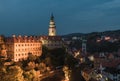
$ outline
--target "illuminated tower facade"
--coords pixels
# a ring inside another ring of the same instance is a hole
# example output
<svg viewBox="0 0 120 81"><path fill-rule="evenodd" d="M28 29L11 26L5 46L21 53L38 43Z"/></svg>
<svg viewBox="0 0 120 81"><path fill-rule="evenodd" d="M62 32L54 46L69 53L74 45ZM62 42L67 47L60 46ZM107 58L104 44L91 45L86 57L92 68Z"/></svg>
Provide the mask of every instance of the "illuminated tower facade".
<svg viewBox="0 0 120 81"><path fill-rule="evenodd" d="M54 20L54 17L52 13L50 20L49 27L49 36L56 36L56 28Z"/></svg>
<svg viewBox="0 0 120 81"><path fill-rule="evenodd" d="M56 28L54 20L54 17L52 13L51 16L48 30L48 34L49 35L45 36L46 35L40 36L40 41L41 41L43 46L48 47L46 48L51 49L62 48L63 47L63 43L62 38L61 36L56 35Z"/></svg>

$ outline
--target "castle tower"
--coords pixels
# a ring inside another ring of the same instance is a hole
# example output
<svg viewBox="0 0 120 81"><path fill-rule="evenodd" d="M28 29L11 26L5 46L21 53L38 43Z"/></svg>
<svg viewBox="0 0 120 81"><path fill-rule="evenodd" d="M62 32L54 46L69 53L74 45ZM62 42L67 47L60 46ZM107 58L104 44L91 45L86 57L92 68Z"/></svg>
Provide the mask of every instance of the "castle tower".
<svg viewBox="0 0 120 81"><path fill-rule="evenodd" d="M52 13L51 16L51 17L49 25L49 36L56 36L56 28L54 20L54 17Z"/></svg>

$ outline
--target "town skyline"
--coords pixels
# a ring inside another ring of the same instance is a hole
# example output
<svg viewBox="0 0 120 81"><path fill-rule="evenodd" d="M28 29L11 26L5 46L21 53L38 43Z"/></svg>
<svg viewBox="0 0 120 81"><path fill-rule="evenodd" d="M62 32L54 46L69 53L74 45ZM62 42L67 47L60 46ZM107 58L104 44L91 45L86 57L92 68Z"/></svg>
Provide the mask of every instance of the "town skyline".
<svg viewBox="0 0 120 81"><path fill-rule="evenodd" d="M119 21L120 17L120 13L119 11L120 7L119 5L120 1L118 0L111 0L107 1L103 0L97 1L91 0L93 1L85 0L86 1L78 0L74 1L70 0L62 1L55 0L57 1L51 1L45 0L47 1L40 0L42 1L37 1L27 0L23 1L15 0L17 1L11 0L12 1L6 0L8 1L0 1L0 23L1 21L0 27L1 29L0 34L9 35L15 34L30 35L48 35L48 30L51 12L52 13L54 14L57 32L57 35L63 35L71 33L82 33L99 32L111 30L118 30L120 25ZM62 3L67 3L65 4Z"/></svg>

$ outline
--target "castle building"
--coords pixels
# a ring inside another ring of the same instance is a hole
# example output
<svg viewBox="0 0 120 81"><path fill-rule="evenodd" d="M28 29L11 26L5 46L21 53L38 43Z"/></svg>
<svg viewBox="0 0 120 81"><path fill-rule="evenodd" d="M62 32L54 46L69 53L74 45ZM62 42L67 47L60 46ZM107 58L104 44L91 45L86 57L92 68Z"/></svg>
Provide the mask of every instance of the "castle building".
<svg viewBox="0 0 120 81"><path fill-rule="evenodd" d="M8 58L16 62L24 59L27 59L30 53L31 54L37 56L41 56L42 52L42 44L40 40L39 41L39 37L33 36L20 36L22 35L17 36L13 35L13 37L7 37L5 41L6 41L7 54L7 58Z"/></svg>
<svg viewBox="0 0 120 81"><path fill-rule="evenodd" d="M40 36L40 39L43 45L44 46L48 48L49 49L62 48L63 44L61 36L58 36L56 33L56 28L53 14L52 13L50 20L48 31L48 35L44 36Z"/></svg>

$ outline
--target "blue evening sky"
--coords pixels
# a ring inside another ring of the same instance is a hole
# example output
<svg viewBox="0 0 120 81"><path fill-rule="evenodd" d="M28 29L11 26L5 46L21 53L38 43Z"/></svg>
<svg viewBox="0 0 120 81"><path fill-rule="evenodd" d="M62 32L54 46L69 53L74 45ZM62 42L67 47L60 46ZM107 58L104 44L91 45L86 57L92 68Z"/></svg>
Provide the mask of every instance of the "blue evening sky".
<svg viewBox="0 0 120 81"><path fill-rule="evenodd" d="M57 34L61 35L65 34L74 33L86 33L98 31L115 30L120 29L120 0L0 0L0 34L10 35L14 34L33 35L39 35L46 34L48 33L48 29L50 17L51 13L53 13L55 17L55 19L57 30Z"/></svg>

